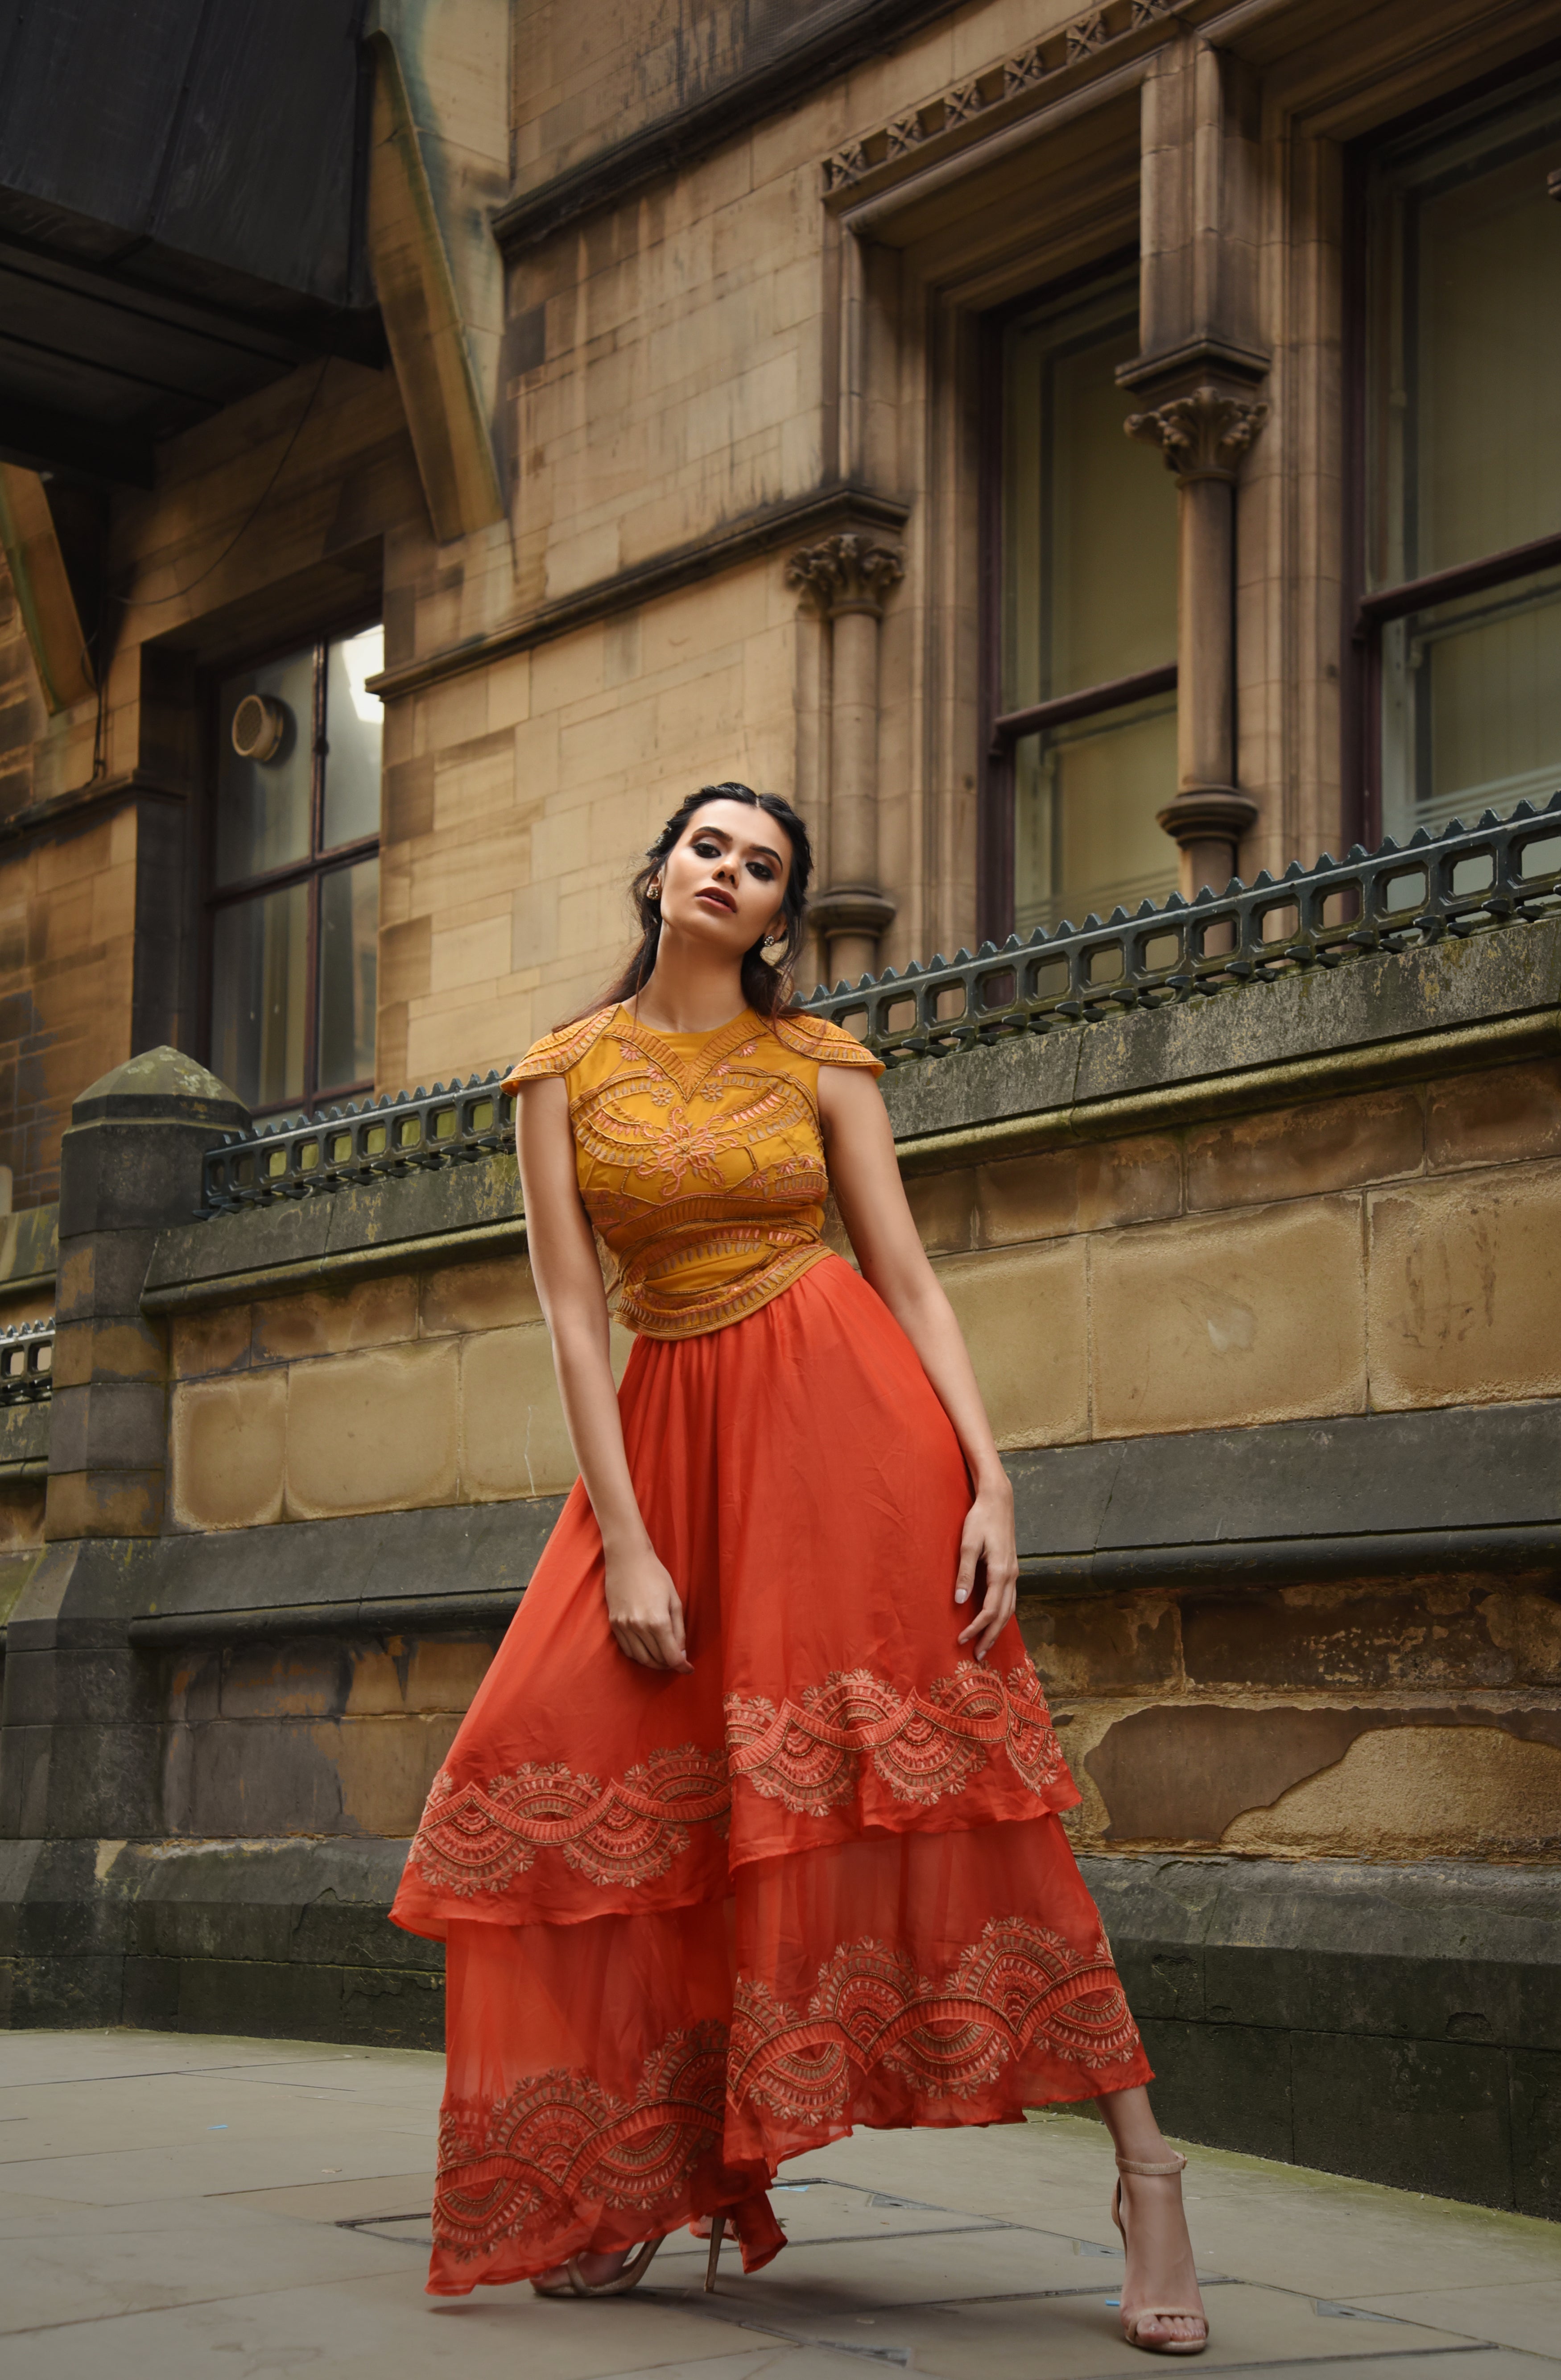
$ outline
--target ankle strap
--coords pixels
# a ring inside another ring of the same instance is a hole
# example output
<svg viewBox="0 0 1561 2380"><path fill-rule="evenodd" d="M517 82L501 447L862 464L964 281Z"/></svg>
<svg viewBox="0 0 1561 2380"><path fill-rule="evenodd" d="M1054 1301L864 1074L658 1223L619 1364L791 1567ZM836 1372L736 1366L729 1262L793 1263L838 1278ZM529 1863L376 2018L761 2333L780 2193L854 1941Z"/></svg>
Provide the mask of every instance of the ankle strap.
<svg viewBox="0 0 1561 2380"><path fill-rule="evenodd" d="M1172 2152L1172 2161L1156 2163L1133 2160L1119 2155L1114 2159L1119 2171L1126 2174L1152 2177L1167 2177L1180 2174L1189 2162L1183 2154Z"/></svg>

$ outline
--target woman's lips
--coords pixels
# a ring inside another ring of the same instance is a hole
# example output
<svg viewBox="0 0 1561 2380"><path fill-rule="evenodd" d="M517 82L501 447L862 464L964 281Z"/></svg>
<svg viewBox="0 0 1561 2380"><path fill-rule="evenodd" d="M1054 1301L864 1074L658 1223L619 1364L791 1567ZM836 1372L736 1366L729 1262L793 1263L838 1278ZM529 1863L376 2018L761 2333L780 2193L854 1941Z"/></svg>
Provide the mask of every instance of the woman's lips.
<svg viewBox="0 0 1561 2380"><path fill-rule="evenodd" d="M735 914L736 904L732 898L714 888L703 888L696 897L699 900L718 906L730 913Z"/></svg>

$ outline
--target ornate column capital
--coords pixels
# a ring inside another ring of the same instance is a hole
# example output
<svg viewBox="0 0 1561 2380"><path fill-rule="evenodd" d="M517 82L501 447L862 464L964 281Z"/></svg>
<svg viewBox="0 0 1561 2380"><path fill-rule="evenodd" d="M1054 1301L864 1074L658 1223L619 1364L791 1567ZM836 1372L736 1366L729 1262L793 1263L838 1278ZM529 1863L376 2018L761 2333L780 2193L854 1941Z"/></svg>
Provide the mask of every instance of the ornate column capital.
<svg viewBox="0 0 1561 2380"><path fill-rule="evenodd" d="M1200 786L1185 789L1156 814L1158 825L1180 844L1222 841L1235 846L1258 818L1258 804L1233 787Z"/></svg>
<svg viewBox="0 0 1561 2380"><path fill-rule="evenodd" d="M817 933L830 939L841 934L881 935L897 915L897 904L872 885L838 885L820 892L808 903L808 920Z"/></svg>
<svg viewBox="0 0 1561 2380"><path fill-rule="evenodd" d="M1172 398L1155 409L1130 416L1125 424L1126 435L1160 446L1166 465L1183 485L1205 480L1233 484L1241 460L1269 416L1267 401L1240 396L1204 383L1189 394Z"/></svg>
<svg viewBox="0 0 1561 2380"><path fill-rule="evenodd" d="M846 530L791 555L786 566L787 584L812 596L829 618L854 612L880 616L887 595L904 576L904 557L901 550L877 543L868 534Z"/></svg>

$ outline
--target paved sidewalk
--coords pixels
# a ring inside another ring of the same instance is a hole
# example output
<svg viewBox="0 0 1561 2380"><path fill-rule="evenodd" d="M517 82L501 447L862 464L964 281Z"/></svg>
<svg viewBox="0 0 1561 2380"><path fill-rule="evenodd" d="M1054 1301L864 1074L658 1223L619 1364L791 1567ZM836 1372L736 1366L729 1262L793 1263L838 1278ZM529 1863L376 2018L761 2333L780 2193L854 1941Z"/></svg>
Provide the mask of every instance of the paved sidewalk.
<svg viewBox="0 0 1561 2380"><path fill-rule="evenodd" d="M541 2301L523 2286L437 2301L422 2294L440 2061L428 2054L117 2031L0 2034L0 2354L7 2380L162 2380L294 2374L517 2380L863 2380L873 2364L964 2380L1144 2380L1148 2360L1123 2347L1111 2301L1121 2271L1106 2210L1112 2170L1103 2131L1062 2115L985 2132L865 2134L801 2163L776 2198L793 2245L766 2272L745 2282L732 2254L713 2301L698 2294L705 2251L682 2234L634 2297L595 2304ZM1202 2370L1307 2369L1318 2380L1561 2380L1561 2228L1204 2150L1193 2150L1187 2193L1214 2331Z"/></svg>

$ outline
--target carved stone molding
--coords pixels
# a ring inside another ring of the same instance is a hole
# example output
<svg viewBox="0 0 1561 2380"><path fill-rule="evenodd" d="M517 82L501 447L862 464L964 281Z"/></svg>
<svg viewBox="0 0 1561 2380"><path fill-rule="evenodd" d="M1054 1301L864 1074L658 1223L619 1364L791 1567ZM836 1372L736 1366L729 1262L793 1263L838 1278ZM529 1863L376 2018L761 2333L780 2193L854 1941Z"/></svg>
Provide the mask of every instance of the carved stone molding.
<svg viewBox="0 0 1561 2380"><path fill-rule="evenodd" d="M1160 446L1167 466L1183 484L1208 480L1234 482L1242 458L1268 418L1268 403L1236 395L1204 384L1156 408L1129 417L1124 426L1128 436Z"/></svg>
<svg viewBox="0 0 1561 2380"><path fill-rule="evenodd" d="M878 544L862 532L845 531L792 555L786 566L787 584L811 595L830 618L858 611L880 617L885 598L904 576L904 556L899 549Z"/></svg>
<svg viewBox="0 0 1561 2380"><path fill-rule="evenodd" d="M1173 29L1178 0L1104 0L1104 5L1087 8L1043 38L845 143L823 161L825 198L837 202L880 174L914 157L918 163L1017 117L1052 94L1050 86L1066 77L1117 62Z"/></svg>
<svg viewBox="0 0 1561 2380"><path fill-rule="evenodd" d="M889 927L897 913L897 905L874 885L839 885L813 896L808 905L808 920L817 933L830 940L843 934L864 934L877 938Z"/></svg>
<svg viewBox="0 0 1561 2380"><path fill-rule="evenodd" d="M1223 842L1234 846L1258 818L1258 804L1233 787L1204 786L1186 789L1156 814L1159 826L1180 844L1196 842Z"/></svg>

